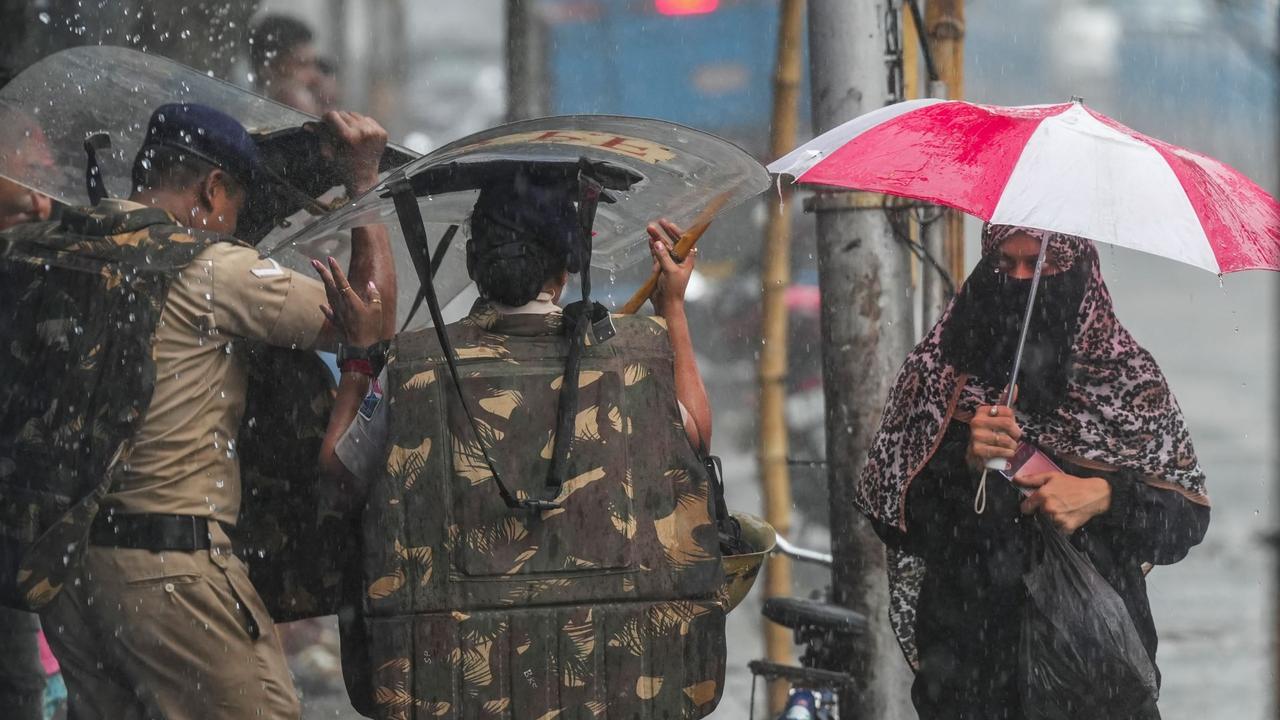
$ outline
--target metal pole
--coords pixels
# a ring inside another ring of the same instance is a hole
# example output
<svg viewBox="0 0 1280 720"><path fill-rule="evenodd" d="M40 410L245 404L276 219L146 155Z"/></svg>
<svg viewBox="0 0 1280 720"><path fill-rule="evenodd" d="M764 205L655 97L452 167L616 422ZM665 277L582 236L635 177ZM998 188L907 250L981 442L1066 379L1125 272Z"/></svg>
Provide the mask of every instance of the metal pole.
<svg viewBox="0 0 1280 720"><path fill-rule="evenodd" d="M920 32L920 25L914 17L910 0L903 0L902 5L900 23L902 37L900 45L902 56L903 80L903 92L902 101L921 98L921 77L920 58L922 46ZM913 256L910 260L912 277L912 289L923 291L924 273L928 273L928 267ZM921 242L921 226L913 212L907 212L904 225L909 239L915 243ZM925 307L922 317L924 327L928 327L928 311Z"/></svg>
<svg viewBox="0 0 1280 720"><path fill-rule="evenodd" d="M928 40L940 80L947 85L949 99L964 99L964 62L965 0L928 0L925 12L925 35ZM949 211L946 218L946 258L939 257L940 264L949 269L952 278L958 282L965 277L964 248L964 219L961 213Z"/></svg>
<svg viewBox="0 0 1280 720"><path fill-rule="evenodd" d="M405 35L407 23L402 0L384 0L367 8L370 14L375 35L380 40L372 45L368 60L369 92L368 105L370 114L382 120L392 138L401 139L405 132L402 101L404 90L405 67L409 61Z"/></svg>
<svg viewBox="0 0 1280 720"><path fill-rule="evenodd" d="M788 439L785 412L786 397L788 317L785 302L785 292L790 283L790 192L774 201L769 200L769 219L762 256L762 349L759 362L760 401L759 449L758 459L766 519L782 537L790 532L792 498L788 464ZM774 101L771 126L770 158L780 157L794 147L796 140L798 93L802 76L801 55L805 0L785 0L781 6L774 83ZM766 566L765 598L790 596L792 584L790 561L784 556L773 555ZM792 631L776 623L764 623L767 658L784 665L792 660ZM771 717L781 712L787 700L788 688L786 680L776 679L769 682L769 701Z"/></svg>
<svg viewBox="0 0 1280 720"><path fill-rule="evenodd" d="M894 239L880 196L861 193L835 193L815 196L805 207L817 213L819 283L822 295L823 358L833 556L833 593L835 601L869 617L869 634L848 649L851 672L860 683L859 692L841 704L842 715L881 720L914 717L909 704L909 673L889 625L885 552L867 520L853 508L852 493L881 414L883 403L898 369L913 343L912 313L908 295L910 268L907 250ZM810 3L808 17L814 130L816 134L885 104L888 91L885 32L887 1L826 1Z"/></svg>
<svg viewBox="0 0 1280 720"><path fill-rule="evenodd" d="M937 322L949 299L949 286L939 274L938 268L926 261L921 263L921 277L923 332L927 334ZM939 210L940 214L925 227L922 240L922 245L927 255L933 258L942 268L948 268L946 252L949 223L949 211ZM947 98L947 87L944 82L935 81L928 84L928 97Z"/></svg>
<svg viewBox="0 0 1280 720"><path fill-rule="evenodd" d="M1028 333L1038 289L1042 275L1043 264L1049 242L1042 240L1038 249L1038 253L1019 338L1014 360L1008 383L1008 394L1004 403L1009 409L1014 406L1016 398L1016 385L1021 366L1025 344Z"/></svg>
<svg viewBox="0 0 1280 720"><path fill-rule="evenodd" d="M537 73L533 63L531 4L528 0L506 0L506 70L507 92L507 120L512 121L537 116L537 90L534 80Z"/></svg>
<svg viewBox="0 0 1280 720"><path fill-rule="evenodd" d="M331 36L330 52L340 74L339 99L340 106L347 107L351 105L352 99L352 93L350 87L353 83L348 79L354 77L350 64L351 60L346 30L347 24L347 0L328 0L326 8Z"/></svg>

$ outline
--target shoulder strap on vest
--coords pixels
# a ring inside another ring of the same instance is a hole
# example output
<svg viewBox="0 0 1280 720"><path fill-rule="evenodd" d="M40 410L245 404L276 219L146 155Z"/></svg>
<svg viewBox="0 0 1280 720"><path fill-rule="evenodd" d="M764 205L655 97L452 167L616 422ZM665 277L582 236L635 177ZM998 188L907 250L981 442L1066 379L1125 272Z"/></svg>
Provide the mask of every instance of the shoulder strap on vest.
<svg viewBox="0 0 1280 720"><path fill-rule="evenodd" d="M504 503L511 509L540 512L559 508L558 502L541 499L517 499L503 481L484 443L476 429L476 421L461 385L452 346L447 334L432 276L432 265L425 227L412 185L403 178L390 184L390 192L393 199L402 231L422 287L422 291L460 404L476 437L487 467L495 481L495 485Z"/></svg>

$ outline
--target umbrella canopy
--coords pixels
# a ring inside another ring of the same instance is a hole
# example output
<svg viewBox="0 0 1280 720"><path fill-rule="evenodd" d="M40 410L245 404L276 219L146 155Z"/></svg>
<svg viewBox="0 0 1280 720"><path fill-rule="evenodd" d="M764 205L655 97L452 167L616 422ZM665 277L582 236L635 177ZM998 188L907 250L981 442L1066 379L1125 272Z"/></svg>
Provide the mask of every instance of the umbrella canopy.
<svg viewBox="0 0 1280 720"><path fill-rule="evenodd" d="M1207 156L1143 135L1077 101L1063 104L1009 107L927 99L899 103L863 115L817 137L769 165L769 171L802 184L862 190L914 198L952 207L991 222L1072 234L1177 260L1220 274L1250 269L1280 269L1280 203L1241 173Z"/></svg>

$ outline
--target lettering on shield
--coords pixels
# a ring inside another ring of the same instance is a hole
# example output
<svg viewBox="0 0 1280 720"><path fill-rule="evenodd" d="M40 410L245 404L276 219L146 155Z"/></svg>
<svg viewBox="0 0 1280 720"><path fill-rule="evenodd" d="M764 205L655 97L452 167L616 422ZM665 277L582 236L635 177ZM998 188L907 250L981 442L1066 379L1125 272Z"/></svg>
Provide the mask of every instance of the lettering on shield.
<svg viewBox="0 0 1280 720"><path fill-rule="evenodd" d="M639 159L648 162L657 163L670 160L675 157L675 152L667 147L644 139L604 132L572 130L549 130L514 134L476 143L468 148L526 143L549 143L601 149Z"/></svg>

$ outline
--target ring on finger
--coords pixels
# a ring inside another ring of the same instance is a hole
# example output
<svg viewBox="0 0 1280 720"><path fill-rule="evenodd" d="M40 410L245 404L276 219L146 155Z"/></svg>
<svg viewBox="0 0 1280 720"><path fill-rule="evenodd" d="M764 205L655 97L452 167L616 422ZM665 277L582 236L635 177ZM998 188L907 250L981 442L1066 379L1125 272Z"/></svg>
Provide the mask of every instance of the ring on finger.
<svg viewBox="0 0 1280 720"><path fill-rule="evenodd" d="M352 286L351 288L350 284L339 289L340 291L341 292L352 291Z"/></svg>
<svg viewBox="0 0 1280 720"><path fill-rule="evenodd" d="M374 298L369 301L371 305L372 304L381 304L382 302L380 298Z"/></svg>

